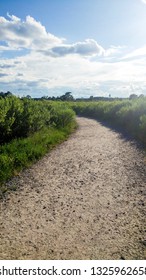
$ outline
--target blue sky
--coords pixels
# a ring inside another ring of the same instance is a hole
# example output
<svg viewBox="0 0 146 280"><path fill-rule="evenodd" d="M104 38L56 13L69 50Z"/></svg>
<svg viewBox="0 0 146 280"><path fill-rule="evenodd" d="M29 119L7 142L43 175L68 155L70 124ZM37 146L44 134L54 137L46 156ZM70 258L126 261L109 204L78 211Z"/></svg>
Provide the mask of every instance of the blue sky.
<svg viewBox="0 0 146 280"><path fill-rule="evenodd" d="M67 91L71 91L75 97L87 97L91 95L98 96L108 96L127 97L132 93L141 94L146 92L146 0L38 0L0 0L0 91L5 91L9 90L20 96L29 94L33 96L54 95L60 95Z"/></svg>

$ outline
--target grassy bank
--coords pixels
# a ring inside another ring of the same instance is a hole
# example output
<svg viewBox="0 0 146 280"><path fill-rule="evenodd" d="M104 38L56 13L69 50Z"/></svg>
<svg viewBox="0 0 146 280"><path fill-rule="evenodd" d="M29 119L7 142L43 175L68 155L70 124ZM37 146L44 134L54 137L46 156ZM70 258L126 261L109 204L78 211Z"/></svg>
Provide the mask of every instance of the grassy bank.
<svg viewBox="0 0 146 280"><path fill-rule="evenodd" d="M73 130L75 128L75 124L72 123L72 125L65 128L60 129L50 128L45 128L40 131L35 133L31 136L24 139L13 140L12 142L1 146L0 149L0 181L1 183L7 180L14 175L17 175L20 170L29 166L44 155L55 146L65 140Z"/></svg>

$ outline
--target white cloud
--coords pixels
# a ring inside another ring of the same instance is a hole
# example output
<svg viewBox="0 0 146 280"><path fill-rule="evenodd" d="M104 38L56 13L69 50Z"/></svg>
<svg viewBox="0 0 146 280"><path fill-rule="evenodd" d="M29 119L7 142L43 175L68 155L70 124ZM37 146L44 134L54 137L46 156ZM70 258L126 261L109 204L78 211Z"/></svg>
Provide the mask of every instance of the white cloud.
<svg viewBox="0 0 146 280"><path fill-rule="evenodd" d="M121 53L123 50L124 48L125 50L126 46L112 46L114 45L111 46L107 49L104 51L104 56L107 57L114 56Z"/></svg>
<svg viewBox="0 0 146 280"><path fill-rule="evenodd" d="M77 54L83 56L91 56L96 55L100 56L104 54L104 50L103 47L98 44L95 40L91 39L86 39L85 41L81 42L77 42L73 44L64 44L56 46L49 50L41 50L42 53L49 56L56 57L60 57L72 54Z"/></svg>
<svg viewBox="0 0 146 280"><path fill-rule="evenodd" d="M132 51L124 56L122 59L126 59L133 58L137 57L144 56L146 55L146 46L144 46L142 47L137 49L133 51Z"/></svg>
<svg viewBox="0 0 146 280"><path fill-rule="evenodd" d="M49 48L55 46L59 44L63 41L62 39L57 37L52 34L47 32L45 28L41 23L36 21L33 17L29 16L27 16L25 21L23 21L17 17L13 15L11 17L8 13L9 20L3 17L0 17L0 40L6 42L9 47L18 49L21 48L40 49Z"/></svg>
<svg viewBox="0 0 146 280"><path fill-rule="evenodd" d="M131 91L144 91L146 87L145 83L146 71L146 62L144 56L146 53L146 46L127 53L127 48L123 46L111 46L106 49L99 44L95 39L87 39L81 42L77 42L70 44L64 43L64 40L47 32L45 27L41 23L36 21L33 17L27 16L25 22L16 16L7 14L8 18L0 17L0 41L2 42L0 46L0 51L16 49L26 48L25 55L17 56L17 51L14 58L1 58L0 67L0 84L1 90L9 90L15 93L21 92L25 94L36 94L40 96L48 94L52 96L56 92L59 96L65 88L72 91L75 96L105 95L112 94L110 95L128 96Z"/></svg>
<svg viewBox="0 0 146 280"><path fill-rule="evenodd" d="M4 18L5 17L0 17L0 40L4 44L0 44L0 50L2 51L6 50L19 49L24 48L38 51L48 56L59 57L68 55L73 54L77 54L83 56L109 56L119 52L119 47L113 46L106 50L93 39L87 39L82 42L78 42L71 44L64 44L64 39L56 36L52 34L47 32L45 27L39 22L34 19L33 17L29 16L26 17L25 21L23 21L19 18L14 15L7 14L8 19Z"/></svg>
<svg viewBox="0 0 146 280"><path fill-rule="evenodd" d="M140 0L145 4L146 4L146 0Z"/></svg>
<svg viewBox="0 0 146 280"><path fill-rule="evenodd" d="M72 91L75 96L103 95L108 96L109 92L113 96L129 96L132 91L130 85L134 83L133 92L143 92L140 88L140 86L138 91L137 84L142 86L145 84L146 68L146 63L144 59L140 61L126 61L118 62L92 61L81 56L74 56L70 55L56 58L54 57L45 57L36 52L33 52L21 58L5 60L1 60L2 69L1 82L0 80L1 89L6 88L15 93L21 92L24 94L28 92L33 96L33 92L39 96L46 95L61 95L67 86L67 90Z"/></svg>
<svg viewBox="0 0 146 280"><path fill-rule="evenodd" d="M20 22L21 21L20 18L17 17L13 15L10 15L7 11L7 17L11 19L13 21Z"/></svg>
<svg viewBox="0 0 146 280"><path fill-rule="evenodd" d="M120 54L125 46L111 46L110 48L106 49L105 49L100 45L93 39L86 39L85 41L81 42L77 42L73 44L62 44L54 47L48 50L40 50L38 51L47 56L58 57L62 57L68 55L75 54L86 57L90 57L94 56L101 57L106 57L104 58L112 57L116 55Z"/></svg>

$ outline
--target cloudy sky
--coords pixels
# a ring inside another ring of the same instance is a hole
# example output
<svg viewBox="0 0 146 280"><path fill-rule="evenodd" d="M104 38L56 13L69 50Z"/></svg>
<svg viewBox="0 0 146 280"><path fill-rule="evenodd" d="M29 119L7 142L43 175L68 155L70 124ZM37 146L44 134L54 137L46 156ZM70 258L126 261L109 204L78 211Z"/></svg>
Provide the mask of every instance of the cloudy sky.
<svg viewBox="0 0 146 280"><path fill-rule="evenodd" d="M0 0L0 91L10 91L20 96L26 95L30 95L34 97L40 97L45 95L52 96L57 96L63 94L67 91L72 91L73 97L106 96L128 97L131 93L140 94L146 94L146 0L27 0L23 1L17 0Z"/></svg>

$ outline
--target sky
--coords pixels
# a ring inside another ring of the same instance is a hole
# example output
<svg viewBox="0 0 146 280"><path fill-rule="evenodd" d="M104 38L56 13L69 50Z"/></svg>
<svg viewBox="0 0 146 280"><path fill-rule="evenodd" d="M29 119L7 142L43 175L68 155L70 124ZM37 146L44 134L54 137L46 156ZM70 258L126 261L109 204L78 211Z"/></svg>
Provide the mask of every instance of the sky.
<svg viewBox="0 0 146 280"><path fill-rule="evenodd" d="M127 97L133 93L138 95L142 94L146 95L146 0L27 0L23 1L17 0L0 0L0 91L4 92L9 91L19 96L31 95L32 97L51 96L59 96L70 90L75 98L80 97L98 96Z"/></svg>

